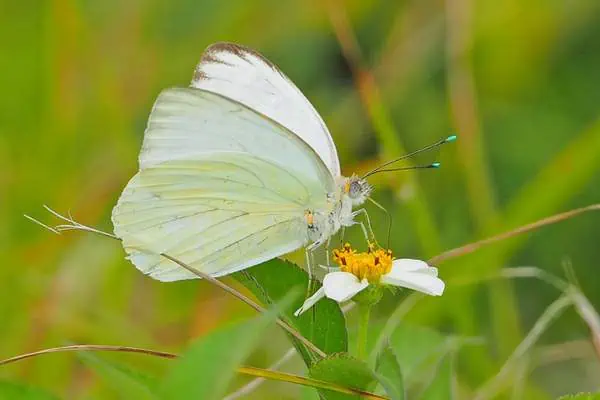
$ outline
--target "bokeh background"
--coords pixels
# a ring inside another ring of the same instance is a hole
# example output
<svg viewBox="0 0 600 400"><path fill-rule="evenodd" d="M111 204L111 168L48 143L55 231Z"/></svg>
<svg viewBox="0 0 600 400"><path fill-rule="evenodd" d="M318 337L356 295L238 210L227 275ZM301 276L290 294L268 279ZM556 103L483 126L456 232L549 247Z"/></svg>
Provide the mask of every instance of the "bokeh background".
<svg viewBox="0 0 600 400"><path fill-rule="evenodd" d="M391 246L397 255L426 259L448 249L563 211L600 201L600 3L596 0L550 0L274 1L130 1L50 0L2 2L0 17L0 255L0 358L42 348L73 343L124 344L178 352L192 339L222 325L254 314L245 306L202 281L161 284L142 275L128 263L118 242L81 232L55 236L23 218L24 212L49 223L56 222L41 207L44 203L85 223L111 232L110 212L125 184L134 173L145 122L155 97L162 88L187 85L203 48L216 41L232 41L253 47L275 62L311 100L329 126L337 145L345 174L363 170L456 131L460 140L423 159L443 162L441 170L380 175L374 179L376 197L394 216ZM483 344L460 350L456 377L461 398L469 398L476 388L495 374L545 310L561 293L537 279L484 280L506 267L534 266L565 278L565 265L595 308L600 306L600 215L591 213L509 240L438 266L449 287L444 297L423 299L406 317L408 321L455 336L481 338ZM600 369L588 327L570 307L551 325L510 378L516 390L504 391L501 398L551 399L563 393L600 389ZM1 368L0 378L40 386L65 399L116 399L120 394L72 354L54 354ZM249 362L263 368L277 360L290 347L284 335L275 329ZM286 384L268 382L247 398L314 398L314 393ZM159 374L167 361L113 354L112 359ZM386 297L375 315L376 321L390 314L404 294ZM371 210L378 238L386 237L386 218L375 208ZM282 369L305 374L300 361L292 358Z"/></svg>

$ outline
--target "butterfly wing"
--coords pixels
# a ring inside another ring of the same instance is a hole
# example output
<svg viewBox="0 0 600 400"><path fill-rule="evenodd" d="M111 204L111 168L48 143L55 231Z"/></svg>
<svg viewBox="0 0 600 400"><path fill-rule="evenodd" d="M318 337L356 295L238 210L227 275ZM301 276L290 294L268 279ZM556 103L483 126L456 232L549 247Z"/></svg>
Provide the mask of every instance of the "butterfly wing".
<svg viewBox="0 0 600 400"><path fill-rule="evenodd" d="M315 150L335 178L340 175L339 160L334 142L323 120L301 91L273 64L257 52L239 45L228 43L217 43L207 48L196 68L191 86L220 94L244 104L284 126L297 135Z"/></svg>
<svg viewBox="0 0 600 400"><path fill-rule="evenodd" d="M150 117L140 161L141 169L128 184L113 211L114 232L122 241L129 258L139 270L157 279L167 281L194 278L192 274L160 255L164 253L176 258L207 274L219 276L243 269L299 248L307 242L305 209L326 209L327 195L334 187L334 181L327 168L309 146L282 126L238 103L216 94L195 89L170 89L160 95Z"/></svg>
<svg viewBox="0 0 600 400"><path fill-rule="evenodd" d="M329 191L334 178L316 152L300 138L280 124L240 103L219 94L192 88L174 88L165 90L158 96L150 115L141 150L139 160L141 170L166 161L184 159L193 159L198 156L221 151L245 152L284 166L288 169L294 170L308 179L324 182Z"/></svg>

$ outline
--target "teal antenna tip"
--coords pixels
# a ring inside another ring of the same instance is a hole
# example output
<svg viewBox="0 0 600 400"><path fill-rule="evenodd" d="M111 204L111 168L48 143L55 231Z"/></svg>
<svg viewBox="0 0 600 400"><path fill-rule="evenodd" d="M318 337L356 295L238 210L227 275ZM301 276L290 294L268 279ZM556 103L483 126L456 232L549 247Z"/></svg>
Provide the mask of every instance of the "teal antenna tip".
<svg viewBox="0 0 600 400"><path fill-rule="evenodd" d="M440 162L435 162L431 164L430 167L433 168L440 168L441 165Z"/></svg>
<svg viewBox="0 0 600 400"><path fill-rule="evenodd" d="M457 135L451 135L449 136L445 139L445 141L446 143L456 141L457 139Z"/></svg>

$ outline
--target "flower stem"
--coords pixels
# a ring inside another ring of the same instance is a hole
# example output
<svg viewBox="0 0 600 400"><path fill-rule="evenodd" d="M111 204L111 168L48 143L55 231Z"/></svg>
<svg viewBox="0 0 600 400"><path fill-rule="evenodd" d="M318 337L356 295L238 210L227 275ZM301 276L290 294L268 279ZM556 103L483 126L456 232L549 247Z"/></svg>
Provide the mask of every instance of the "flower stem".
<svg viewBox="0 0 600 400"><path fill-rule="evenodd" d="M368 330L370 315L371 305L363 304L359 306L359 323L358 327L357 348L357 356L359 359L366 360L366 349L368 337Z"/></svg>

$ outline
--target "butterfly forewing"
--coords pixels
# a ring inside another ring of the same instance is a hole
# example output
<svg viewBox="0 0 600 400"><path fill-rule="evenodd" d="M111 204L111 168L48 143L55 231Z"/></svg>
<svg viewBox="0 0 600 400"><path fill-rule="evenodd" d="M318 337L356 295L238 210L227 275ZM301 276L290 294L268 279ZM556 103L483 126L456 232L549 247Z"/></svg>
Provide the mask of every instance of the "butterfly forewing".
<svg viewBox="0 0 600 400"><path fill-rule="evenodd" d="M258 53L245 47L229 43L217 43L206 49L195 71L191 86L220 94L240 102L279 123L297 135L315 150L335 178L340 175L340 167L335 144L323 120L311 104L296 86L273 64Z"/></svg>
<svg viewBox="0 0 600 400"><path fill-rule="evenodd" d="M331 192L334 178L316 153L300 138L278 123L238 102L227 98L219 94L192 88L176 88L163 91L155 103L149 119L139 159L140 170L170 160L193 159L197 156L221 151L244 152L284 166L289 170L298 171L310 181L322 182L322 186Z"/></svg>

